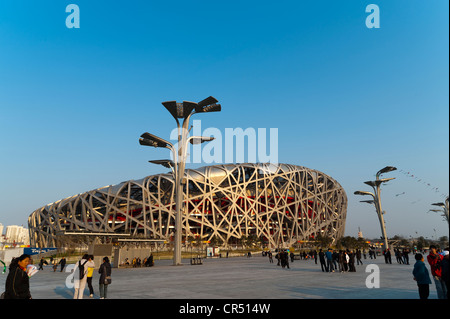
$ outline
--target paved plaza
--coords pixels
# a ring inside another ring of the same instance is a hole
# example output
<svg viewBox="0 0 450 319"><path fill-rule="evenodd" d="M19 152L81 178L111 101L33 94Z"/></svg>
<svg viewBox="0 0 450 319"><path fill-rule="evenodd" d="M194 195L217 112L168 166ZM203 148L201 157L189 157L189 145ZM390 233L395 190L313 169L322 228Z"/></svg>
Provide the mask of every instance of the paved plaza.
<svg viewBox="0 0 450 319"><path fill-rule="evenodd" d="M155 266L148 268L112 268L112 282L108 290L108 299L418 299L418 290L412 275L413 265L415 261L411 254L410 265L399 264L394 260L392 264L385 264L384 258L370 259L363 259L364 265L356 265L356 272L334 273L321 272L320 263L315 264L314 260L296 260L290 264L290 269L283 269L275 263L269 263L268 257L254 256L250 258L242 257L204 259L203 265L191 265L189 260L183 260L183 266L172 266L172 260L155 260ZM65 284L70 273L53 271L50 266L44 266L44 270L40 271L30 279L31 293L34 299L71 299L74 291ZM379 266L379 288L367 288L366 283L367 277L376 274L371 270L378 267L365 268L369 264ZM93 280L95 292L94 299L98 299L98 273L94 272ZM430 299L437 299L434 283L430 287ZM0 287L4 287L7 273L0 275ZM85 298L89 299L87 287Z"/></svg>

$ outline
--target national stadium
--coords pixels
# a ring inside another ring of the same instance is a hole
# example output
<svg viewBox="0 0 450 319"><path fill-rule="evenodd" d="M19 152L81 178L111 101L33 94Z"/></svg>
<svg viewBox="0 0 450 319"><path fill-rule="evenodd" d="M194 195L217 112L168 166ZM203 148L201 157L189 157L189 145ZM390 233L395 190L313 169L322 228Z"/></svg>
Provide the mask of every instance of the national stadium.
<svg viewBox="0 0 450 319"><path fill-rule="evenodd" d="M331 237L334 242L344 235L347 209L347 196L341 185L331 177L319 171L300 166L284 164L245 163L247 164L224 164L186 170L183 181L182 237L184 242L189 237L199 238L206 241L214 240L225 245L234 243L243 238L252 237L259 238L266 247L286 247L302 241L311 241L319 235ZM174 235L175 217L175 182L172 173L163 173L96 189L72 196L44 206L36 210L28 217L31 247L57 247L58 239L70 232L126 235L132 238L145 238L170 242Z"/></svg>

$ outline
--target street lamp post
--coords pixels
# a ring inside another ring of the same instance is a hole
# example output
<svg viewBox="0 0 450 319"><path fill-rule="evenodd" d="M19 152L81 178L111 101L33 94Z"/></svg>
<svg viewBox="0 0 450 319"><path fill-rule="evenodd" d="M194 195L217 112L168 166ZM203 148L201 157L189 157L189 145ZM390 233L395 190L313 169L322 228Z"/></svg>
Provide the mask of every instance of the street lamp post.
<svg viewBox="0 0 450 319"><path fill-rule="evenodd" d="M431 210L431 211L438 212L443 212L443 215L442 215L447 222L449 223L449 197L448 195L444 203L440 202L431 204L442 208L442 210L432 209Z"/></svg>
<svg viewBox="0 0 450 319"><path fill-rule="evenodd" d="M381 184L390 181L396 178L387 178L381 179L380 176L381 174L389 172L396 170L396 168L391 166L387 166L377 172L375 181L369 181L363 182L372 187L374 191L373 193L369 192L361 191L355 191L354 194L357 195L367 195L372 196L373 200L363 201L360 202L365 202L370 204L374 204L379 220L382 233L382 238L384 242L385 250L389 248L384 219L383 215L386 213L383 211L381 206L380 187Z"/></svg>
<svg viewBox="0 0 450 319"><path fill-rule="evenodd" d="M167 148L171 150L174 161L168 160L152 160L151 163L159 164L172 169L175 182L175 200L176 204L175 221L175 242L173 262L174 265L181 265L181 250L183 198L183 190L187 146L188 143L197 144L213 140L214 138L210 137L194 136L188 137L188 127L190 118L193 114L215 112L221 111L221 106L215 98L211 96L197 103L193 102L184 101L180 103L173 101L162 102L163 106L169 111L176 121L178 130L178 149L171 143L149 133L142 134L139 141L141 145ZM179 119L184 119L181 125Z"/></svg>

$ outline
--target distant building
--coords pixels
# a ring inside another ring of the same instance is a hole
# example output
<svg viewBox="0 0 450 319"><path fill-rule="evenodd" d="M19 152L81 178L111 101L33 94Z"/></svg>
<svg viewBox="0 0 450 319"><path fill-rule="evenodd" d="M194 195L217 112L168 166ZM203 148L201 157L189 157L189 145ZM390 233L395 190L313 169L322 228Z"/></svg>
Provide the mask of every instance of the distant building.
<svg viewBox="0 0 450 319"><path fill-rule="evenodd" d="M357 234L358 238L364 238L362 233L359 227L358 228L358 236Z"/></svg>
<svg viewBox="0 0 450 319"><path fill-rule="evenodd" d="M2 245L5 240L3 234L4 227L0 222L0 245L1 243Z"/></svg>
<svg viewBox="0 0 450 319"><path fill-rule="evenodd" d="M18 243L26 245L29 245L30 240L29 239L29 234L28 229L23 227L23 226L12 225L6 227L6 231L5 238L6 242L11 243Z"/></svg>

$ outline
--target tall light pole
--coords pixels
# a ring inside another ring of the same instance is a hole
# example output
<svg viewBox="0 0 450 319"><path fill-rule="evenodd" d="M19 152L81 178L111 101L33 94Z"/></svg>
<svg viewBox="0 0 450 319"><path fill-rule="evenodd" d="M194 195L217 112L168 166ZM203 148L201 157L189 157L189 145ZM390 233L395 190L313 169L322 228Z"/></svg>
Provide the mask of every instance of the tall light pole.
<svg viewBox="0 0 450 319"><path fill-rule="evenodd" d="M169 111L176 121L178 130L178 149L171 143L149 133L142 134L139 141L141 145L167 148L171 150L174 161L168 160L155 160L150 162L168 167L172 169L175 182L175 200L176 204L175 221L175 239L173 265L181 265L181 243L182 233L183 191L186 157L187 143L197 144L213 140L214 138L209 137L195 136L188 137L188 129L190 117L194 114L199 113L205 113L221 111L221 106L215 98L211 96L197 103L186 101L179 103L172 101L162 102L163 106ZM184 119L181 125L179 119Z"/></svg>
<svg viewBox="0 0 450 319"><path fill-rule="evenodd" d="M361 191L357 191L353 193L356 195L367 195L372 196L373 200L366 201L362 201L370 204L374 204L379 220L382 233L382 238L384 242L385 248L386 249L390 248L389 247L384 219L383 215L386 213L383 211L381 206L380 187L381 184L390 181L396 178L390 178L380 179L380 175L384 173L390 172L396 170L396 168L391 166L387 166L377 172L375 181L369 181L363 182L372 187L374 191L373 193L369 192Z"/></svg>
<svg viewBox="0 0 450 319"><path fill-rule="evenodd" d="M448 195L444 203L440 202L431 204L442 208L442 210L435 209L431 209L431 211L438 212L443 212L442 216L443 216L445 220L449 223L449 197Z"/></svg>

